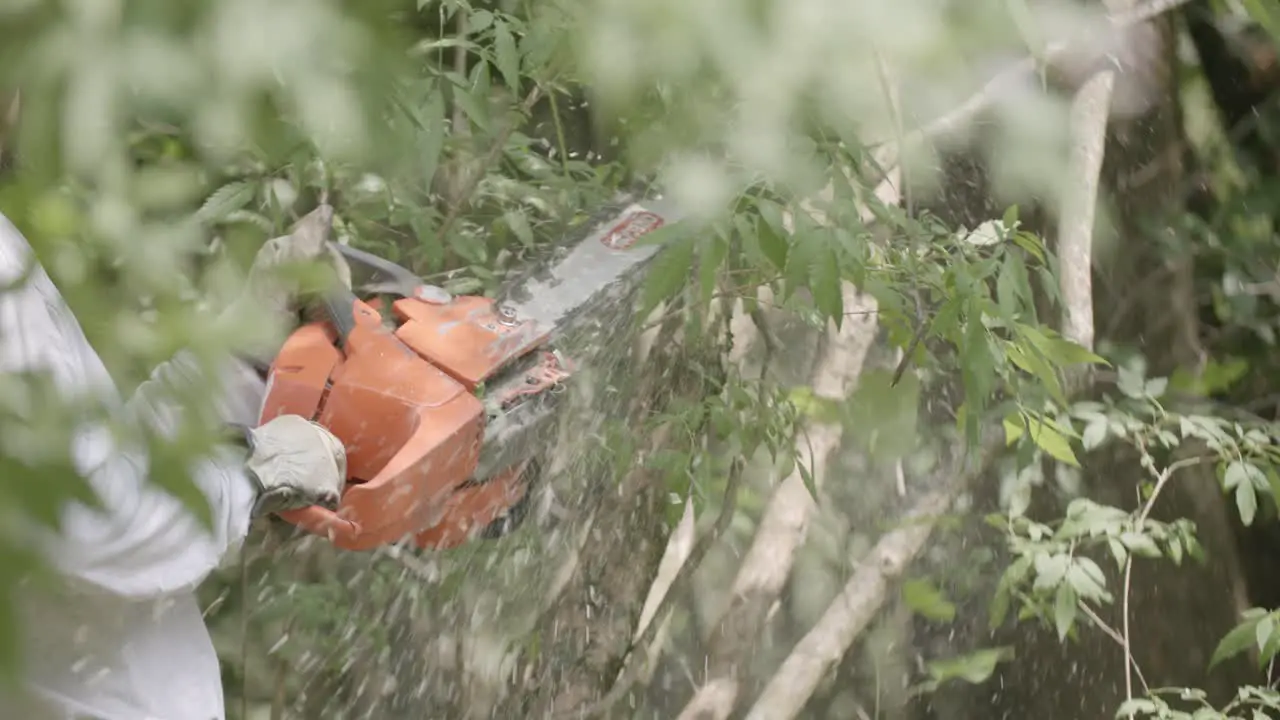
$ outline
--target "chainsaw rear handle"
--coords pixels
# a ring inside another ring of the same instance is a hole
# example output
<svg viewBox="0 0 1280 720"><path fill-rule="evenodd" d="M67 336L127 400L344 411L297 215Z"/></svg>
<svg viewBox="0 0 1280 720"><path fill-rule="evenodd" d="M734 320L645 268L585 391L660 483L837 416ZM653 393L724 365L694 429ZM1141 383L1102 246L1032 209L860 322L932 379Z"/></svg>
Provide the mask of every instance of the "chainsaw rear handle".
<svg viewBox="0 0 1280 720"><path fill-rule="evenodd" d="M363 532L361 525L340 515L336 512L318 505L276 513L280 518L310 533L318 535L341 547L352 545L360 539Z"/></svg>
<svg viewBox="0 0 1280 720"><path fill-rule="evenodd" d="M410 270L398 264L363 250L338 243L332 243L338 254L346 260L348 264L362 267L372 275L375 282L374 287L383 292L389 292L410 298L422 284L422 280Z"/></svg>
<svg viewBox="0 0 1280 720"><path fill-rule="evenodd" d="M321 303L327 317L334 326L340 348L345 348L350 335L354 331L356 324L355 314L359 300L351 289L341 286L327 292L322 298Z"/></svg>

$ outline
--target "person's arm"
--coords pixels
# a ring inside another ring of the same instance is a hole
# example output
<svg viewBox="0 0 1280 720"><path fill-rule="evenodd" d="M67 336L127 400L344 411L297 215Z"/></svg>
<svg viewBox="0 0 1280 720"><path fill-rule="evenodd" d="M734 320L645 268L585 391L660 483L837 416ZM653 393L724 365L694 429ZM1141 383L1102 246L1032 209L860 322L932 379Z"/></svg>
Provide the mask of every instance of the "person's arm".
<svg viewBox="0 0 1280 720"><path fill-rule="evenodd" d="M191 588L201 582L246 535L258 489L243 467L248 451L229 446L223 457L194 465L193 480L208 501L213 522L211 530L204 527L179 500L147 481L148 463L143 453L123 451L103 427L78 427L71 448L73 462L104 503L105 511L71 503L64 512L62 533L56 534L37 529L38 541L52 565L81 589L137 597L153 597ZM47 275L37 267L23 287L0 294L0 372L50 370L60 391L67 396L86 395L117 403L119 399L105 368ZM254 372L229 362L224 380L224 411L234 420L251 425L265 387ZM31 253L26 240L7 219L0 215L0 284L19 279ZM184 354L160 367L140 391L171 379L180 383L207 383ZM148 405L158 419L172 419L181 409L149 398L131 398L128 406Z"/></svg>

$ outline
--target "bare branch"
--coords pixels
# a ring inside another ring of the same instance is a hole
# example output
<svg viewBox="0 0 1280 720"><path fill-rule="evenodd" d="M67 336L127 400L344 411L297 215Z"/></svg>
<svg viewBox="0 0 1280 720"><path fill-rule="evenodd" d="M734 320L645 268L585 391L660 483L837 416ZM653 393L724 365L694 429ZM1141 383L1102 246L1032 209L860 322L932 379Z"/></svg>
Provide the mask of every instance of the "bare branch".
<svg viewBox="0 0 1280 720"><path fill-rule="evenodd" d="M875 616L888 597L891 581L897 578L923 548L934 527L934 518L947 510L955 494L962 486L956 485L927 494L913 508L903 526L884 535L863 561L837 598L833 601L819 621L797 645L766 686L747 716L747 720L780 720L797 717L821 680Z"/></svg>
<svg viewBox="0 0 1280 720"><path fill-rule="evenodd" d="M1060 288L1065 310L1062 330L1064 337L1092 350L1094 342L1094 326L1092 292L1092 246L1100 173L1102 167L1115 72L1108 70L1098 73L1084 84L1075 95L1070 111L1071 147L1068 165L1067 185L1059 213L1058 250L1061 265Z"/></svg>
<svg viewBox="0 0 1280 720"><path fill-rule="evenodd" d="M752 543L735 579L729 606L715 623L708 661L711 676L690 701L681 718L697 709L718 718L727 716L736 702L738 690L738 663L764 621L768 609L787 581L794 563L795 551L803 542L814 506L814 501L798 470L781 482L769 502ZM874 337L874 314L848 317L827 344L813 377L814 393L822 397L843 398L858 375ZM840 443L843 429L837 424L813 423L807 430L807 436L797 443L797 465L804 462L815 479L824 477L827 460ZM874 306L873 298L861 295L847 282L843 289L846 308ZM727 708L721 714L711 708Z"/></svg>
<svg viewBox="0 0 1280 720"><path fill-rule="evenodd" d="M1040 59L1029 55L1010 65L987 82L980 90L949 112L917 130L906 134L900 141L885 143L876 153L882 167L896 167L907 149L918 147L931 140L959 132L982 113L991 108L1003 88L1035 77L1042 64L1051 66L1060 61L1072 50L1078 50L1079 39L1057 41L1049 44ZM1111 29L1122 31L1153 20L1186 4L1190 0L1150 0L1138 7L1118 13L1112 8ZM887 180L881 183L881 187L892 184Z"/></svg>

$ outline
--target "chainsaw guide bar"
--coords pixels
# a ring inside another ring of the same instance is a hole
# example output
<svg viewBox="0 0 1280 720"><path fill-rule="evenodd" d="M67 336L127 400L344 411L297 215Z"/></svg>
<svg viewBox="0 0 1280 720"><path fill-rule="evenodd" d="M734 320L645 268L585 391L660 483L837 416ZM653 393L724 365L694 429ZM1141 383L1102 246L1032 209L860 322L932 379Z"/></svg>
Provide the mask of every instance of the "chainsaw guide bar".
<svg viewBox="0 0 1280 720"><path fill-rule="evenodd" d="M624 196L583 225L580 236L556 247L550 255L504 288L497 298L453 295L422 282L407 269L370 253L336 245L355 273L365 272L373 282L356 286L375 295L364 299L347 290L324 299L325 320L304 325L291 335L271 366L259 424L285 413L301 415L322 424L343 442L348 458L348 481L336 512L317 506L280 514L282 518L345 549L362 550L410 539L421 548L451 548L479 535L490 536L527 494L529 467L543 447L547 431L555 428L565 389L578 367L556 347L556 342L585 328L610 325L608 319L592 318L593 309L616 302L637 285L661 244L636 244L645 235L680 218L668 201L658 198L639 200Z"/></svg>

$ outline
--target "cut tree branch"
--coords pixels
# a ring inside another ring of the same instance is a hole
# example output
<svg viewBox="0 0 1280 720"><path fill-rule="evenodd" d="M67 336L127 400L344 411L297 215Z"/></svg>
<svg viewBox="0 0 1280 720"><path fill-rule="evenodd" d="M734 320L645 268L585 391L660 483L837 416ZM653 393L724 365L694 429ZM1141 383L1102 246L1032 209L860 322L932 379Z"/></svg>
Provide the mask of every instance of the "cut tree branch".
<svg viewBox="0 0 1280 720"><path fill-rule="evenodd" d="M727 718L737 700L739 664L744 654L744 646L754 642L771 606L789 578L796 551L803 542L815 504L798 469L781 482L768 503L753 541L734 581L728 607L714 623L707 666L710 675L679 717L684 718L704 717L708 712L715 718ZM839 330L829 338L813 376L814 393L822 398L843 399L857 377L874 337L875 316L868 314L861 323L847 317ZM839 446L843 434L840 423L812 423L797 445L797 467L804 463L815 480L824 476L828 459ZM858 293L850 283L843 286L845 307L856 308L875 304L873 299Z"/></svg>
<svg viewBox="0 0 1280 720"><path fill-rule="evenodd" d="M821 680L843 656L847 649L875 617L890 593L890 585L922 550L932 531L937 517L947 510L955 494L964 485L957 483L942 490L927 493L906 517L903 526L885 534L862 562L840 594L828 607L823 616L796 646L768 683L747 715L747 720L782 720L796 717L806 704Z"/></svg>
<svg viewBox="0 0 1280 720"><path fill-rule="evenodd" d="M1058 237L1058 251L1060 263L1060 289L1065 310L1062 333L1066 338L1088 349L1093 349L1095 332L1092 292L1092 243L1098 196L1100 171L1102 167L1115 71L1105 70L1095 74L1075 93L1070 112L1071 147L1068 164L1067 184L1059 212Z"/></svg>

